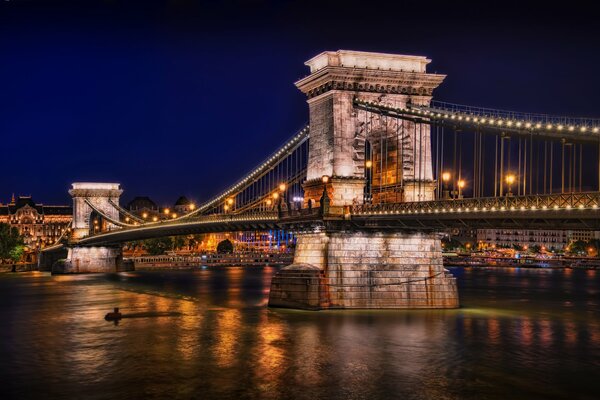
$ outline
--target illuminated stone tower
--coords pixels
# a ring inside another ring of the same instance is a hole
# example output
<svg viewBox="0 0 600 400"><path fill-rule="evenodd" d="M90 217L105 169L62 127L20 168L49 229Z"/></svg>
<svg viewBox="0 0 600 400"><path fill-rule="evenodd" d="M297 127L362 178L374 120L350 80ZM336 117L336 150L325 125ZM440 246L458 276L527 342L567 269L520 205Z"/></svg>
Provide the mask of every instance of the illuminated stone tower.
<svg viewBox="0 0 600 400"><path fill-rule="evenodd" d="M362 200L365 181L365 142L369 139L372 143L399 134L406 156L380 172L386 184L402 182L404 201L417 201L430 200L434 198L430 137L430 127L425 124L416 125L407 121L400 126L397 119L388 120L355 108L352 99L376 102L395 107L404 107L408 104L419 105L429 105L433 91L446 76L426 73L426 67L430 60L424 57L339 50L324 52L304 63L310 67L310 75L296 82L296 86L307 95L310 115L310 142L305 199L319 200L323 189L322 176L329 176L328 190L334 207L348 205Z"/></svg>
<svg viewBox="0 0 600 400"><path fill-rule="evenodd" d="M393 168L380 168L380 177L388 187L401 187L401 201L433 200L435 184L433 180L429 126L410 122L393 120L368 113L355 107L354 98L404 108L407 104L428 105L433 91L443 80L445 76L426 73L426 65L431 61L423 57L360 52L339 50L335 52L324 52L307 61L311 74L295 84L307 95L310 114L310 134L307 179L304 185L306 201L319 201L325 188L332 206L322 213L322 225L309 232L299 232L293 264L280 270L272 281L269 304L278 307L318 309L333 308L458 308L458 295L455 279L443 268L440 236L435 233L417 233L404 230L357 228L342 214L344 207L362 201L365 187L365 151L367 140L373 147L392 136L400 137L399 144L408 156L396 159ZM379 192L381 202L388 193Z"/></svg>

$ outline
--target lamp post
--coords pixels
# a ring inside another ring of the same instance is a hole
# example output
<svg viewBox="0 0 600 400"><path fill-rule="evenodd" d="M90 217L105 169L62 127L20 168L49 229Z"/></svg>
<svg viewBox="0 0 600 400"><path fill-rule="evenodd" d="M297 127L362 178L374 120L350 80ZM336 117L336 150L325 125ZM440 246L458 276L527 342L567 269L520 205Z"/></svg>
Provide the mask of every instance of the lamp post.
<svg viewBox="0 0 600 400"><path fill-rule="evenodd" d="M450 181L451 175L449 172L443 172L442 175L442 182L443 196L441 196L445 199L450 199L450 192L448 186L448 182Z"/></svg>
<svg viewBox="0 0 600 400"><path fill-rule="evenodd" d="M370 204L372 201L371 189L372 179L372 166L373 164L371 160L367 160L365 163L365 175L366 181L364 199L364 203Z"/></svg>
<svg viewBox="0 0 600 400"><path fill-rule="evenodd" d="M327 192L327 184L329 180L329 176L325 175L322 176L323 187L323 191L322 196L320 200L320 205L321 215L325 215L328 213L330 205L330 199Z"/></svg>
<svg viewBox="0 0 600 400"><path fill-rule="evenodd" d="M508 186L508 191L506 195L509 197L513 195L512 190L511 192L512 186L516 179L514 174L508 174L505 178L506 183Z"/></svg>
<svg viewBox="0 0 600 400"><path fill-rule="evenodd" d="M463 197L462 191L464 188L466 184L464 180L460 179L457 184L458 186L458 199L462 199Z"/></svg>

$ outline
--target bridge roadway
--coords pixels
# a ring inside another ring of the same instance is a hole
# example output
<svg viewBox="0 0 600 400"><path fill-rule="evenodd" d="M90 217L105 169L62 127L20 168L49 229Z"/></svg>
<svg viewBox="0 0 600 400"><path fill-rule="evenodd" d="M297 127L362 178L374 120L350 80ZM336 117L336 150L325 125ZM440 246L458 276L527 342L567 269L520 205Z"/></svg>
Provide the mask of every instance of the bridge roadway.
<svg viewBox="0 0 600 400"><path fill-rule="evenodd" d="M242 214L197 216L185 220L148 223L140 226L105 232L80 239L77 245L106 245L166 236L206 233L279 229L303 230L325 225L330 229L351 230L356 229L424 231L440 231L456 228L516 228L594 230L600 229L600 192L584 192L580 193L453 199L419 202L391 203L372 205L363 205L347 208L343 212L322 214L318 209L283 212L280 217L276 211L250 212Z"/></svg>

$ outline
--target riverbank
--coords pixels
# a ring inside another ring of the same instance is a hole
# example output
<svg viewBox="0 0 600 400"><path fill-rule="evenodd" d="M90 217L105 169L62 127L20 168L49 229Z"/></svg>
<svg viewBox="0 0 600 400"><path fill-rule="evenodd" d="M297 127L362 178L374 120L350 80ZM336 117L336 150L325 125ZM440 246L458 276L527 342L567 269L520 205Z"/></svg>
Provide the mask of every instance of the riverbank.
<svg viewBox="0 0 600 400"><path fill-rule="evenodd" d="M539 268L562 269L566 268L575 269L588 269L595 270L600 269L600 259L587 257L509 257L482 255L463 255L452 254L443 256L444 267L472 267L531 268Z"/></svg>
<svg viewBox="0 0 600 400"><path fill-rule="evenodd" d="M37 271L37 264L33 263L18 263L16 264L0 264L0 272L24 272Z"/></svg>

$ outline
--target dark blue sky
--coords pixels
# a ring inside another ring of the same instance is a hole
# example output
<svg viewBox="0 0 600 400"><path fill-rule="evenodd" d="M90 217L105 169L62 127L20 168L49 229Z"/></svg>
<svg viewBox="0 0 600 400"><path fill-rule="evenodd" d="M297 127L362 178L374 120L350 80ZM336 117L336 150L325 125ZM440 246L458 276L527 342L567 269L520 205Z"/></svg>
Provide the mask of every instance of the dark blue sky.
<svg viewBox="0 0 600 400"><path fill-rule="evenodd" d="M597 95L600 91L600 29L589 6L572 1L560 7L523 2L504 2L486 6L473 2L389 2L243 1L215 2L169 1L156 2L90 1L73 2L1 0L0 11L0 202L8 202L11 193L29 194L42 203L69 203L67 190L71 181L113 181L123 183L125 201L136 195L148 195L162 204L169 204L182 194L199 201L222 189L260 161L308 121L307 105L293 82L308 73L302 62L324 50L350 49L424 55L434 60L429 69L449 76L434 98L456 103L557 114L600 117Z"/></svg>

